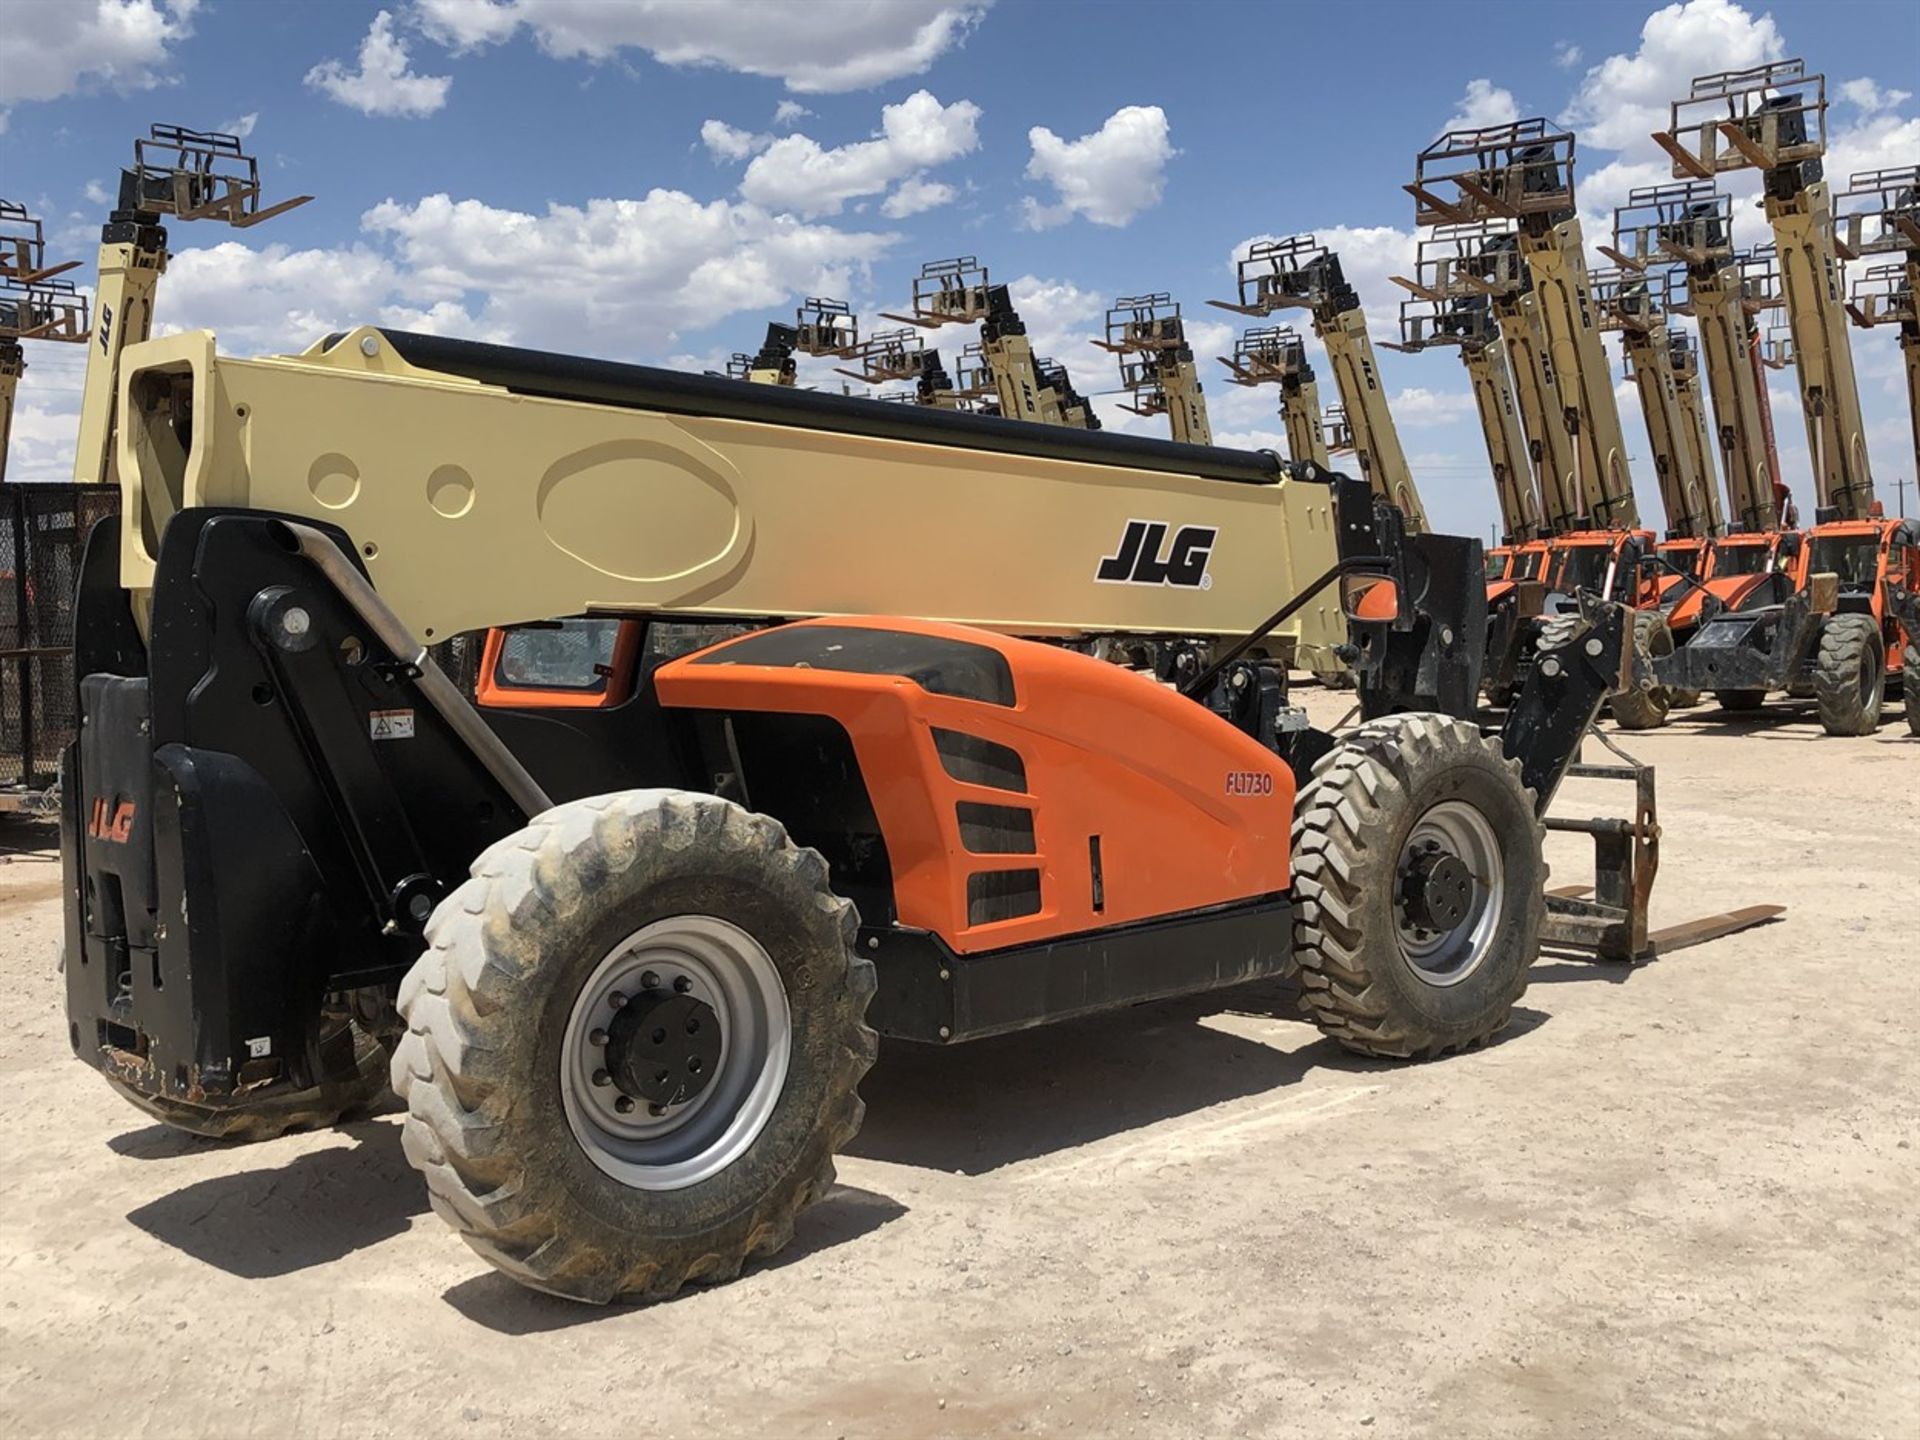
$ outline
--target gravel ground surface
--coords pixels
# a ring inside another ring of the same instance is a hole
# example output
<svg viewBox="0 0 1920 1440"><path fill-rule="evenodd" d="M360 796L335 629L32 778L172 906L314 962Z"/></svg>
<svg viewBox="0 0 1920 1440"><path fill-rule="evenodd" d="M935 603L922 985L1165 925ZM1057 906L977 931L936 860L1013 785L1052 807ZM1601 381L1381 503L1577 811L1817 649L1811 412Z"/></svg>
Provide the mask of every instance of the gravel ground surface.
<svg viewBox="0 0 1920 1440"><path fill-rule="evenodd" d="M27 1436L1007 1436L1914 1436L1920 1432L1920 939L1920 743L1891 721L1870 739L1826 739L1806 707L1757 725L1706 706L1629 745L1658 768L1666 846L1654 903L1656 926L1751 902L1787 905L1783 921L1626 971L1543 958L1515 1024L1486 1051L1419 1067L1354 1061L1294 1016L1290 988L1275 983L935 1053L892 1047L867 1081L868 1124L790 1249L737 1281L649 1309L589 1310L524 1291L486 1269L429 1211L391 1115L251 1147L192 1141L149 1123L69 1055L56 973L59 873L44 829L0 827L0 1385L8 1434ZM1626 798L1590 781L1561 797L1560 812L1596 813ZM1585 879L1586 856L1555 841L1556 883Z"/></svg>

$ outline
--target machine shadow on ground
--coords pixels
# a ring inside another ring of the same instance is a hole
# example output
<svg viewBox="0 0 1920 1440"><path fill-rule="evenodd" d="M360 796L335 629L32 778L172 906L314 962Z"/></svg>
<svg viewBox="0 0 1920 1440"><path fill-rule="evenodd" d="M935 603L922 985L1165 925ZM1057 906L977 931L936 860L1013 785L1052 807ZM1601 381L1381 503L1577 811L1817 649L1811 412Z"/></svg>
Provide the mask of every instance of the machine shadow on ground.
<svg viewBox="0 0 1920 1440"><path fill-rule="evenodd" d="M425 1187L402 1153L398 1122L376 1119L341 1126L338 1132L356 1142L303 1153L284 1163L200 1180L136 1208L126 1216L131 1224L187 1255L241 1278L266 1280L332 1262L405 1231L429 1207ZM110 1141L115 1152L150 1159L170 1158L226 1144L163 1132L147 1146L157 1127ZM278 1141L251 1147L268 1163Z"/></svg>
<svg viewBox="0 0 1920 1440"><path fill-rule="evenodd" d="M616 1318L640 1310L670 1307L699 1298L709 1287L694 1283L672 1298L649 1305L621 1304L598 1307L534 1291L489 1268L475 1255L476 1274L448 1288L441 1297L466 1319L503 1335L518 1336L544 1333ZM857 1187L837 1184L824 1201L804 1211L797 1219L793 1241L774 1256L750 1261L739 1279L727 1286L747 1285L817 1254L861 1239L908 1213L907 1208L891 1197Z"/></svg>
<svg viewBox="0 0 1920 1440"><path fill-rule="evenodd" d="M846 1153L865 1159L976 1176L1016 1163L1077 1147L1236 1099L1284 1089L1318 1068L1360 1073L1391 1071L1405 1063L1357 1057L1315 1033L1296 1008L1297 987L1290 982L1268 980L1206 995L1136 1006L1123 1011L947 1048L882 1041L880 1059L862 1086L867 1121ZM1210 1018L1232 1015L1296 1023L1303 1043L1284 1049L1208 1024ZM1498 1044L1525 1034L1548 1018L1539 1012L1519 1009Z"/></svg>

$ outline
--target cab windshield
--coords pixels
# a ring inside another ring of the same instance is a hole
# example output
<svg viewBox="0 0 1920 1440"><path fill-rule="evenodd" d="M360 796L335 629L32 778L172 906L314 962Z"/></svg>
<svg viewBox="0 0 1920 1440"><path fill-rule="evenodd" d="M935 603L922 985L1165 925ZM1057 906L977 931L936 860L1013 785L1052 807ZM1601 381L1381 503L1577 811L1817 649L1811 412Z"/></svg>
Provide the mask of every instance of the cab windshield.
<svg viewBox="0 0 1920 1440"><path fill-rule="evenodd" d="M1771 568L1771 547L1764 543L1732 545L1723 542L1716 547L1714 554L1713 573L1716 578L1731 576L1763 574Z"/></svg>
<svg viewBox="0 0 1920 1440"><path fill-rule="evenodd" d="M1520 553L1516 558L1516 568L1513 578L1518 579L1536 580L1540 578L1548 553L1537 549Z"/></svg>
<svg viewBox="0 0 1920 1440"><path fill-rule="evenodd" d="M1833 573L1838 575L1841 587L1852 589L1869 588L1876 582L1879 541L1877 534L1814 536L1812 544L1808 574Z"/></svg>
<svg viewBox="0 0 1920 1440"><path fill-rule="evenodd" d="M1485 580L1490 581L1498 581L1506 578L1508 566L1512 559L1512 552L1493 548L1485 553Z"/></svg>
<svg viewBox="0 0 1920 1440"><path fill-rule="evenodd" d="M1660 550L1659 555L1671 569L1668 573L1676 572L1691 578L1699 578L1706 550L1703 546L1679 546Z"/></svg>
<svg viewBox="0 0 1920 1440"><path fill-rule="evenodd" d="M1558 571L1553 588L1565 594L1571 594L1579 590L1600 592L1613 554L1611 547L1604 545L1584 545L1567 548L1561 552Z"/></svg>

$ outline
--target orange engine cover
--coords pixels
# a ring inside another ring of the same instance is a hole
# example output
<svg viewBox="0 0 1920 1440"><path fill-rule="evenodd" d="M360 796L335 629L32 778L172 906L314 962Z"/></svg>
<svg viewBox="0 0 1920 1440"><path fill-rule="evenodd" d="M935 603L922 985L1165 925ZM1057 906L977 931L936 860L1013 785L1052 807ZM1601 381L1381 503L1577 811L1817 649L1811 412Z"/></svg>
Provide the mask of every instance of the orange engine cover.
<svg viewBox="0 0 1920 1440"><path fill-rule="evenodd" d="M933 932L959 953L992 950L1286 891L1294 784L1289 766L1239 729L1151 678L1069 650L962 627L911 620L865 617L799 622L746 635L663 665L653 676L660 702L672 708L829 716L850 738L887 849L899 923Z"/></svg>

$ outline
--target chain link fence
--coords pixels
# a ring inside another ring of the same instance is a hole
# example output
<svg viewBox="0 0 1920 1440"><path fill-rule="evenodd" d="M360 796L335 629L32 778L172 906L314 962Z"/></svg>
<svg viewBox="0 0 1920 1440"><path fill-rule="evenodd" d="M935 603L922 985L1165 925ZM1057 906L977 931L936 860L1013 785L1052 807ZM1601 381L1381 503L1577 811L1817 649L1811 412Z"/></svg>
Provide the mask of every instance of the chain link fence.
<svg viewBox="0 0 1920 1440"><path fill-rule="evenodd" d="M0 483L0 789L45 790L55 784L61 752L73 736L75 693L72 659L75 590L83 546L95 522L118 511L118 487L49 483Z"/></svg>

